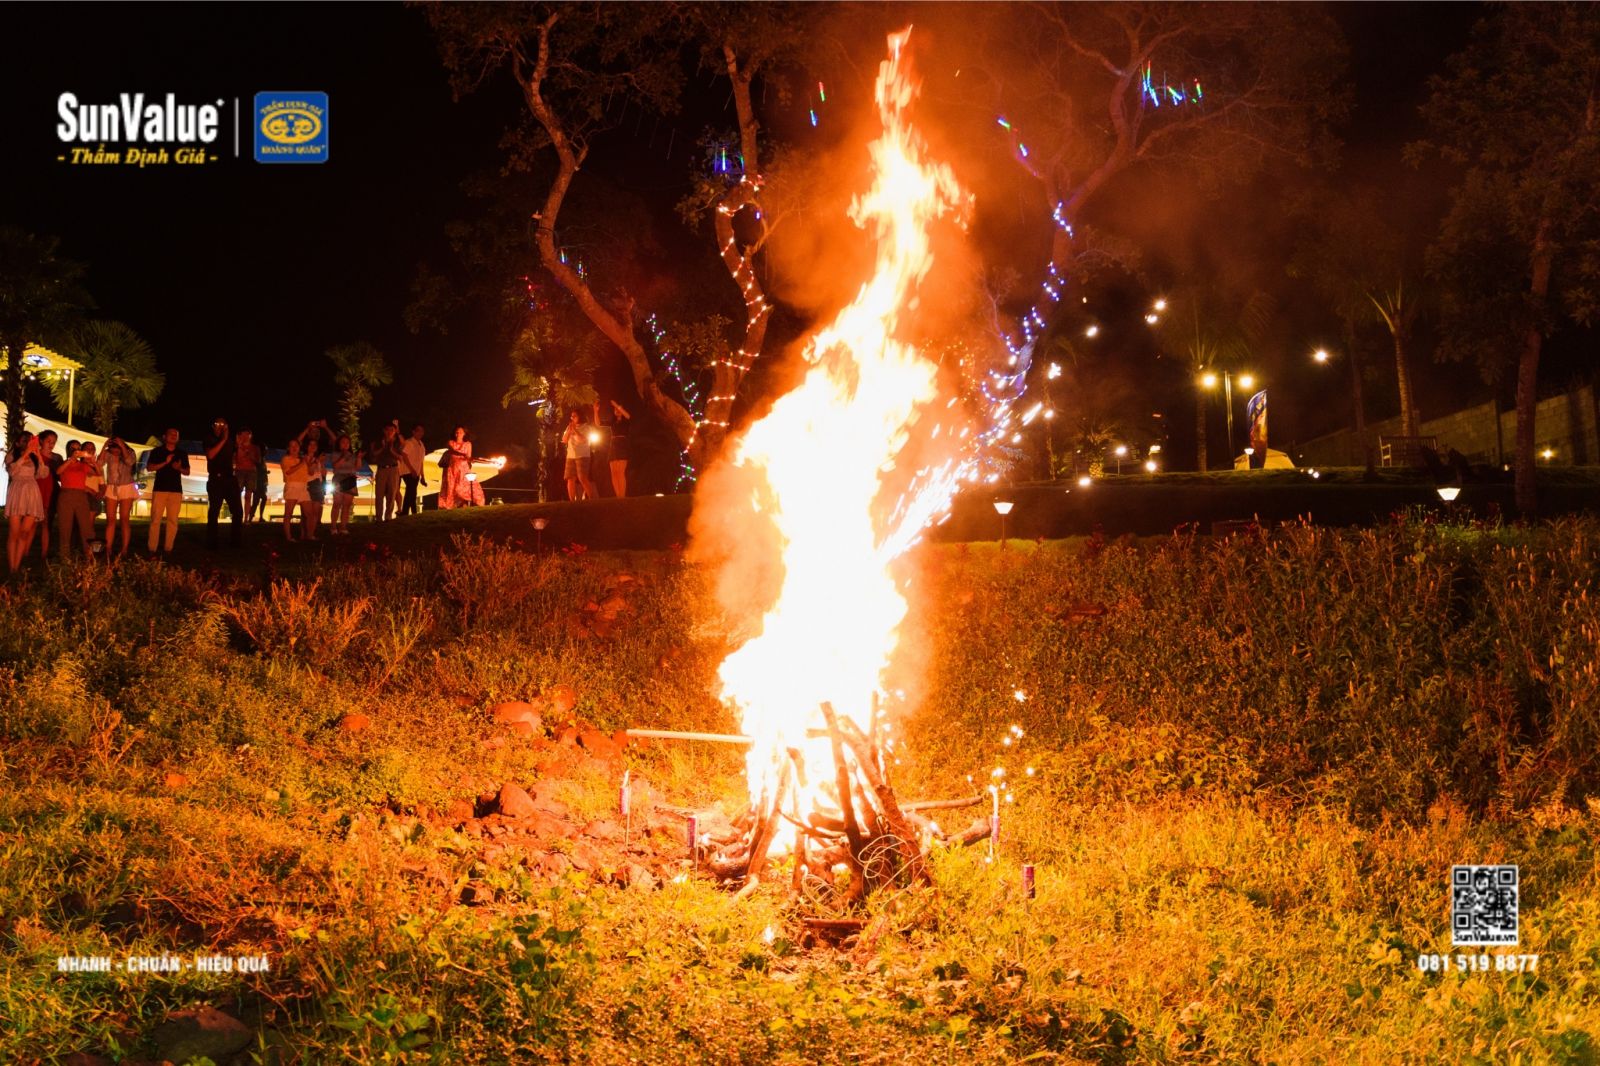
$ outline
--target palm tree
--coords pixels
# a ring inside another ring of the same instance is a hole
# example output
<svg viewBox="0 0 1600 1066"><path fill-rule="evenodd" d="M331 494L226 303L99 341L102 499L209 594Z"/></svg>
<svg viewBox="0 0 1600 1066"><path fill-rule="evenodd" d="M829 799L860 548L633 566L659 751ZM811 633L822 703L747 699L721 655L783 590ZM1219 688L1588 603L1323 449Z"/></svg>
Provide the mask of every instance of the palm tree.
<svg viewBox="0 0 1600 1066"><path fill-rule="evenodd" d="M126 324L114 321L93 321L70 333L62 345L64 353L81 363L74 386L78 402L91 413L95 430L105 436L111 435L117 413L124 408L136 408L154 401L164 388L165 377L158 371L151 346ZM64 412L67 408L69 383L60 377L53 377L45 381L55 405Z"/></svg>
<svg viewBox="0 0 1600 1066"><path fill-rule="evenodd" d="M360 447L359 420L372 401L374 388L393 383L393 373L381 352L369 342L359 341L330 348L325 352L336 368L335 383L343 389L340 405L343 433L349 436L353 448Z"/></svg>
<svg viewBox="0 0 1600 1066"><path fill-rule="evenodd" d="M1202 472L1208 471L1206 412L1210 393L1198 383L1204 374L1234 369L1252 353L1267 330L1272 304L1266 293L1258 291L1239 297L1208 285L1181 292L1174 300L1174 319L1181 324L1174 340L1175 349L1185 361L1197 388L1196 424L1197 440L1197 469Z"/></svg>
<svg viewBox="0 0 1600 1066"><path fill-rule="evenodd" d="M0 346L6 353L5 422L5 446L16 440L24 428L24 394L21 361L27 344L61 331L79 312L93 304L80 285L87 269L81 264L58 256L58 238L35 236L10 225L0 227Z"/></svg>
<svg viewBox="0 0 1600 1066"><path fill-rule="evenodd" d="M1413 328L1421 310L1422 300L1415 285L1408 290L1404 271L1395 271L1392 283L1369 288L1366 292L1367 297L1391 335L1394 348L1403 435L1414 437L1418 435L1420 418L1414 396L1414 384L1410 369L1408 347Z"/></svg>
<svg viewBox="0 0 1600 1066"><path fill-rule="evenodd" d="M502 398L502 407L523 404L534 408L535 428L532 450L538 502L546 502L547 445L564 409L592 405L598 396L591 382L597 360L589 344L561 349L552 344L553 328L549 317L542 316L535 319L518 334L511 347L512 382Z"/></svg>

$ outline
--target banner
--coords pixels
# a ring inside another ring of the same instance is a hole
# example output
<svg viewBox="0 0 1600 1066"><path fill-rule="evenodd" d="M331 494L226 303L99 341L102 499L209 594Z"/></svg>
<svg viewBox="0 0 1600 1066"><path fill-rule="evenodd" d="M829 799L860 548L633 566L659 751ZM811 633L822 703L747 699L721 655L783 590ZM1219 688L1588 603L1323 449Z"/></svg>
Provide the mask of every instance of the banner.
<svg viewBox="0 0 1600 1066"><path fill-rule="evenodd" d="M1254 455L1264 460L1268 450L1267 391L1263 389L1248 400L1247 407L1247 414L1249 421L1249 444L1254 450Z"/></svg>

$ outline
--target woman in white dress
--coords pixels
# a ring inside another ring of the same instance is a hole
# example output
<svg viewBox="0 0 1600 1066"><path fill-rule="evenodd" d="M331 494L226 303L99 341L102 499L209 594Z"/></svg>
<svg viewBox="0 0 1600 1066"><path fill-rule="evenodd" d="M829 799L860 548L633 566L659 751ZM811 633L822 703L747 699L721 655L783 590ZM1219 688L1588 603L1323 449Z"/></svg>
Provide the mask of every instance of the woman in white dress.
<svg viewBox="0 0 1600 1066"><path fill-rule="evenodd" d="M45 516L44 502L38 486L38 479L47 468L40 456L38 441L32 433L23 432L15 448L7 456L8 491L6 503L8 526L8 562L11 573L16 571L30 548L39 524Z"/></svg>
<svg viewBox="0 0 1600 1066"><path fill-rule="evenodd" d="M312 471L301 456L299 438L288 441L287 450L280 463L283 481L283 527L286 540L294 540L292 521L296 507L300 507L303 527L309 522L310 498L307 483Z"/></svg>

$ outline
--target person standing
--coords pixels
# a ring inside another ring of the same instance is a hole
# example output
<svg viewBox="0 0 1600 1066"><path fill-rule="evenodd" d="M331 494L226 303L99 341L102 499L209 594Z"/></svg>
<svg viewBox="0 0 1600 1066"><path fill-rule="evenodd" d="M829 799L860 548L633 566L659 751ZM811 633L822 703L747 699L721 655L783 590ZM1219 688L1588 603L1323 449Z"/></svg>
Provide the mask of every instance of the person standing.
<svg viewBox="0 0 1600 1066"><path fill-rule="evenodd" d="M404 497L400 512L402 516L414 514L419 511L418 486L427 486L424 468L426 452L423 441L424 427L417 423L401 446L401 479L404 484Z"/></svg>
<svg viewBox="0 0 1600 1066"><path fill-rule="evenodd" d="M349 535L349 525L358 488L358 474L361 464L361 457L353 450L349 436L340 435L330 464L335 488L331 518L331 535Z"/></svg>
<svg viewBox="0 0 1600 1066"><path fill-rule="evenodd" d="M442 472L438 506L443 509L473 504L471 473L472 445L465 428L457 426L451 440L447 442L441 461Z"/></svg>
<svg viewBox="0 0 1600 1066"><path fill-rule="evenodd" d="M97 472L93 459L93 444L84 444L71 449L68 457L59 470L58 529L59 555L63 562L70 556L75 532L80 541L85 555L92 559L92 544L94 528L89 477Z"/></svg>
<svg viewBox="0 0 1600 1066"><path fill-rule="evenodd" d="M400 466L403 456L398 436L399 424L397 419L384 427L380 438L368 446L366 458L374 473L375 499L375 520L381 522L388 521L399 516L400 502Z"/></svg>
<svg viewBox="0 0 1600 1066"><path fill-rule="evenodd" d="M580 411L575 408L571 412L568 425L561 439L566 448L565 476L569 501L581 498L592 499L597 495L590 474L590 468L593 450L593 427L582 422Z"/></svg>
<svg viewBox="0 0 1600 1066"><path fill-rule="evenodd" d="M263 458L260 447L254 442L252 429L240 427L235 435L234 469L235 479L242 493L244 523L249 524L254 517L257 505L257 468L263 464Z"/></svg>
<svg viewBox="0 0 1600 1066"><path fill-rule="evenodd" d="M170 427L163 433L163 444L150 451L145 468L154 475L153 497L148 545L149 553L155 554L161 541L161 527L164 519L166 524L163 552L170 553L174 546L183 498L182 477L190 472L188 455L179 447L179 430Z"/></svg>
<svg viewBox="0 0 1600 1066"><path fill-rule="evenodd" d="M106 547L108 559L124 557L131 543L131 517L134 505L139 497L139 490L135 480L136 454L119 436L112 435L99 458L98 464L103 474L107 518ZM117 549L119 528L121 534L120 549Z"/></svg>
<svg viewBox="0 0 1600 1066"><path fill-rule="evenodd" d="M292 527L292 521L296 506L300 508L302 528L307 528L309 524L309 494L307 483L310 472L302 456L300 438L289 440L286 452L280 462L283 480L283 527L285 539L291 541L295 539Z"/></svg>
<svg viewBox="0 0 1600 1066"><path fill-rule="evenodd" d="M309 498L302 507L303 540L316 541L316 531L322 520L326 496L326 457L322 449L320 435L310 435L303 440L302 459L306 473L305 487Z"/></svg>
<svg viewBox="0 0 1600 1066"><path fill-rule="evenodd" d="M46 516L39 488L39 471L46 468L39 456L38 439L31 433L23 432L7 457L8 489L6 503L8 526L8 563L10 572L15 573L28 553L39 523Z"/></svg>
<svg viewBox="0 0 1600 1066"><path fill-rule="evenodd" d="M59 437L54 430L46 430L37 435L37 456L41 464L36 480L44 509L43 519L38 530L38 536L41 546L41 558L47 558L50 545L50 521L55 513L55 493L58 471L64 461L61 455L54 450Z"/></svg>
<svg viewBox="0 0 1600 1066"><path fill-rule="evenodd" d="M229 512L231 528L230 542L235 548L242 544L242 517L240 499L240 486L235 470L237 451L236 442L226 421L218 417L212 424L210 436L206 443L208 512L207 517L207 547L214 549L218 546L217 526L222 508L226 506Z"/></svg>
<svg viewBox="0 0 1600 1066"><path fill-rule="evenodd" d="M605 428L608 439L607 455L610 477L615 497L624 498L627 494L628 441L626 424L632 417L616 400L608 400L605 407L598 401L595 406L596 423Z"/></svg>

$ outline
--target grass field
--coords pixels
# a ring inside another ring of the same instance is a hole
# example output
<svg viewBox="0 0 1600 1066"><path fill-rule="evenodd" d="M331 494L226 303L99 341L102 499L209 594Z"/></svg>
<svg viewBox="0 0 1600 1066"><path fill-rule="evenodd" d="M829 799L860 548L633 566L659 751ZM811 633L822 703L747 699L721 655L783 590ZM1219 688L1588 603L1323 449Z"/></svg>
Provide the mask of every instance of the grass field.
<svg viewBox="0 0 1600 1066"><path fill-rule="evenodd" d="M0 587L9 624L0 642L0 1062L133 1062L193 1049L173 1013L209 1005L243 1027L219 1062L1594 1062L1600 1030L1600 661L1600 522L1572 518L1533 528L1412 518L1361 530L1291 527L1217 540L1194 536L924 545L915 559L900 791L915 798L963 795L1002 766L1015 785L996 862L977 847L934 854L935 889L878 895L861 943L805 948L785 877L740 901L675 862L669 816L640 825L655 877L623 888L614 852L584 859L581 843L519 850L469 818L505 782L557 792L572 822L615 818L617 774L626 767L663 806L738 805L738 754L714 746L630 748L614 761L556 759L559 746L497 727L488 709L511 698L541 706L545 723L733 730L712 689L725 641L702 574L669 551L553 551L535 555L529 508L492 507L363 531L348 544L207 552L191 527L175 563L38 567ZM1538 955L1536 972L1489 970L1422 973L1418 955L1451 954L1447 880L1452 863L1518 863L1523 883L1519 955ZM268 973L59 974L58 956L196 954L267 957ZM549 516L618 530L662 514L660 501L602 501ZM1037 865L1037 898L1022 895L1021 863Z"/></svg>

